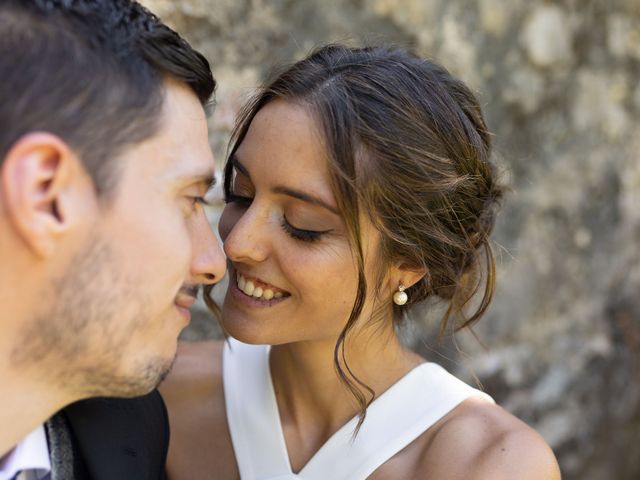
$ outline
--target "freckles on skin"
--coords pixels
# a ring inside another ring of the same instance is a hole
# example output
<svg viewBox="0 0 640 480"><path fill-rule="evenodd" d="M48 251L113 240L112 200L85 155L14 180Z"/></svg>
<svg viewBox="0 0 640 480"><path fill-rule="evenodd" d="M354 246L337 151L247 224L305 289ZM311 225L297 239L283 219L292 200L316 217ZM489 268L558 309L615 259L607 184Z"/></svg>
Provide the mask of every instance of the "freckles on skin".
<svg viewBox="0 0 640 480"><path fill-rule="evenodd" d="M245 137L236 152L238 159L244 164L250 162L251 179L255 184L259 178L264 186L274 187L280 185L297 189L322 199L329 204L335 205L332 190L330 186L327 153L324 147L322 137L313 117L302 107L279 100L267 104L257 113Z"/></svg>
<svg viewBox="0 0 640 480"><path fill-rule="evenodd" d="M346 324L356 298L358 282L357 263L350 246L343 220L331 210L337 210L331 184L326 153L313 118L303 107L277 100L268 104L258 112L241 143L230 159L235 169L230 199L240 197L245 200L234 200L225 207L219 228L227 255L237 269L247 276L254 276L289 292L291 296L269 309L235 304L232 295L226 295L223 321L231 334L237 333L250 343L267 343L276 344L317 339L335 338ZM361 222L365 255L375 243L375 229L366 222ZM316 232L330 230L311 239L296 238L295 229ZM309 195L328 207L324 207Z"/></svg>

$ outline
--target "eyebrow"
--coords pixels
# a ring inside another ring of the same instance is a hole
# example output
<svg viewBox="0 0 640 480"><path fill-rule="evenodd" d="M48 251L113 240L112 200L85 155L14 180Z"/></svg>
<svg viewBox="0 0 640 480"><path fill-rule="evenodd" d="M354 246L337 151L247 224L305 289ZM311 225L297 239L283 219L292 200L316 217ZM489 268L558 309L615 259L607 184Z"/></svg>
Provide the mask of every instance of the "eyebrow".
<svg viewBox="0 0 640 480"><path fill-rule="evenodd" d="M340 216L340 212L336 208L319 198L310 194L284 186L276 186L271 189L273 193L286 195L303 201L315 205L323 207L336 215ZM246 167L240 162L235 154L233 154L230 159L235 169L245 176L251 179L251 177Z"/></svg>
<svg viewBox="0 0 640 480"><path fill-rule="evenodd" d="M213 171L209 171L199 174L187 175L180 179L180 182L186 185L187 184L201 183L205 185L206 191L207 192L213 188L214 188L217 183L217 180Z"/></svg>

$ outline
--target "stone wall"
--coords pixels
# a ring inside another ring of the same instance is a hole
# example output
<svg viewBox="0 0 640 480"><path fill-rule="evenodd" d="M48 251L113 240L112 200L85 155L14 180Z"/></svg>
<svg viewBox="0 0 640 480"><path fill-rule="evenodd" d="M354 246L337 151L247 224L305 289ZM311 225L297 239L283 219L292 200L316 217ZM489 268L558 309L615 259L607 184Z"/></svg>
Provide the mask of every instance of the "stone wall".
<svg viewBox="0 0 640 480"><path fill-rule="evenodd" d="M218 106L211 123L213 148L220 160L235 112L244 97L274 65L298 59L313 46L328 41L391 41L412 47L420 53L438 60L477 90L495 137L496 157L512 190L499 219L495 239L499 263L499 286L492 309L475 330L482 344L467 333L438 342L435 323L425 311L406 330L407 341L472 382L475 375L501 404L539 430L557 452L565 480L640 479L640 123L640 0L302 0L145 0L146 4L208 55L219 83ZM196 323L187 336L212 335L211 324Z"/></svg>

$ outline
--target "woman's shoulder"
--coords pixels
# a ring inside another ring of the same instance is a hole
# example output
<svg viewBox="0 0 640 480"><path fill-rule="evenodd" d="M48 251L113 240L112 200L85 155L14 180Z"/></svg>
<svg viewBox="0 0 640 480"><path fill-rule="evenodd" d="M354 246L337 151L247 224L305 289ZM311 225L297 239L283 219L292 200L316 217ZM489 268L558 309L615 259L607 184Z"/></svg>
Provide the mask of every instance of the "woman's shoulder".
<svg viewBox="0 0 640 480"><path fill-rule="evenodd" d="M523 480L560 480L560 471L554 454L542 437L532 428L499 406L478 398L472 398L465 401L437 424L427 441L423 446L419 470L424 478L464 478L468 480L504 480L516 478Z"/></svg>

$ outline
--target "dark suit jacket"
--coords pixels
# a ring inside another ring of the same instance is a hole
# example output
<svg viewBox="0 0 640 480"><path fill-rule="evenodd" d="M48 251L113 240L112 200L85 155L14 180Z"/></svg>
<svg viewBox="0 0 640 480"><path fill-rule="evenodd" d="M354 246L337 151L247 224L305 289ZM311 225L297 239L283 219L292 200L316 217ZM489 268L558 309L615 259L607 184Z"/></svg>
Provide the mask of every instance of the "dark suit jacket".
<svg viewBox="0 0 640 480"><path fill-rule="evenodd" d="M167 413L163 400L156 390L146 396L130 399L98 398L81 401L68 406L49 420L46 425L52 464L52 480L166 480L164 471L169 439L169 427Z"/></svg>

